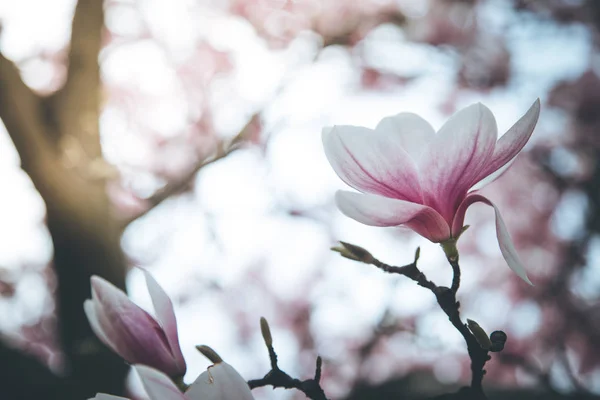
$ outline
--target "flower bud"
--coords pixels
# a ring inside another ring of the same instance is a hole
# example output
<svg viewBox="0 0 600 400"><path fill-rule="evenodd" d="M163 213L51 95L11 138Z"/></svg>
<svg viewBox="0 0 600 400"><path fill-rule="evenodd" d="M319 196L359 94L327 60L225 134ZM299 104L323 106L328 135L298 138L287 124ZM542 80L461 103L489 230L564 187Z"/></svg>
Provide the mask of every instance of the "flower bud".
<svg viewBox="0 0 600 400"><path fill-rule="evenodd" d="M348 243L340 241L341 246L331 248L331 250L338 252L344 257L352 260L359 261L369 264L373 262L374 258L367 250L361 247Z"/></svg>
<svg viewBox="0 0 600 400"><path fill-rule="evenodd" d="M468 327L475 337L480 346L485 350L489 350L493 344L487 334L479 324L473 320L467 319L467 323Z"/></svg>
<svg viewBox="0 0 600 400"><path fill-rule="evenodd" d="M101 341L131 364L143 364L157 369L172 377L179 377L184 375L186 371L186 364L180 349L177 333L176 319L171 301L163 290L153 278L144 270L147 285L156 313L156 319L129 300L125 293L107 281L97 276L91 277L92 297L84 302L84 309L92 329Z"/></svg>
<svg viewBox="0 0 600 400"><path fill-rule="evenodd" d="M494 352L498 352L503 350L506 342L507 340L507 336L505 332L501 331L493 331L490 336L490 340L492 344L490 350L490 351Z"/></svg>
<svg viewBox="0 0 600 400"><path fill-rule="evenodd" d="M273 341L269 325L267 321L263 316L260 320L261 332L264 340L267 347L272 347Z"/></svg>

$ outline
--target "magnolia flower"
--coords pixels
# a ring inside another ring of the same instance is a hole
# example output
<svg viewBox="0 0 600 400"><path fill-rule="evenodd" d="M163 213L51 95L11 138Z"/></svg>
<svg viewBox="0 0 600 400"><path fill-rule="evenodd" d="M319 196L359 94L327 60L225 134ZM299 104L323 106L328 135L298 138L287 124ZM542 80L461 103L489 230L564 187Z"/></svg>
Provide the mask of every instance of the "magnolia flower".
<svg viewBox="0 0 600 400"><path fill-rule="evenodd" d="M150 274L144 271L147 286L156 314L156 319L129 300L126 294L107 281L97 276L91 277L92 297L84 302L84 309L93 330L100 340L127 361L133 364L143 364L157 369L172 377L182 377L186 371L186 365L179 344L176 320L171 300Z"/></svg>
<svg viewBox="0 0 600 400"><path fill-rule="evenodd" d="M501 251L510 268L531 285L498 209L487 197L472 192L495 179L505 171L530 138L539 116L540 104L538 99L527 112L498 140L495 118L488 108L479 103L463 109L450 118L437 133L423 118L411 113L402 113L383 119L374 130L353 126L336 126L323 128L323 144L329 162L342 180L362 193L340 191L336 192L336 204L345 215L367 225L378 226L405 226L435 243L441 243L449 258L457 257L456 241L464 229L464 219L467 208L477 201L495 208L496 231Z"/></svg>
<svg viewBox="0 0 600 400"><path fill-rule="evenodd" d="M252 400L253 396L248 385L235 369L225 362L220 362L208 368L208 370L201 374L191 386L183 394L168 376L157 370L143 365L136 365L134 368L140 377L144 388L149 396L150 400ZM105 394L97 394L92 400L129 400L124 398Z"/></svg>

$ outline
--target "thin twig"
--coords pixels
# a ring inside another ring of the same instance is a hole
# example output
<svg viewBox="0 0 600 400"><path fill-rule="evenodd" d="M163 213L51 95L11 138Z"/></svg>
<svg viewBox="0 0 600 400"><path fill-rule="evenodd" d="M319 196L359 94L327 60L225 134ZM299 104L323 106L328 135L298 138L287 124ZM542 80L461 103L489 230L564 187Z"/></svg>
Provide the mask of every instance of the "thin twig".
<svg viewBox="0 0 600 400"><path fill-rule="evenodd" d="M177 179L168 183L162 188L156 192L146 200L147 205L146 208L137 214L123 221L121 226L124 228L134 221L144 216L172 196L181 192L187 187L201 169L228 156L230 154L242 147L242 145L246 138L247 133L252 129L252 125L259 114L255 114L233 139L227 143L220 143L217 148L216 154L209 158L204 158L191 167L187 172Z"/></svg>
<svg viewBox="0 0 600 400"><path fill-rule="evenodd" d="M266 319L261 318L261 328L264 340L268 350L271 365L271 369L263 378L247 381L251 389L267 386L271 386L275 388L297 389L305 394L307 398L314 400L328 400L320 384L322 365L322 361L321 357L317 357L314 378L302 381L298 379L293 378L279 368L278 365L277 355L273 347L271 333Z"/></svg>
<svg viewBox="0 0 600 400"><path fill-rule="evenodd" d="M461 273L460 268L458 261L458 259L452 259L448 258L448 260L453 270L453 277L451 287L452 293L456 294L460 286Z"/></svg>

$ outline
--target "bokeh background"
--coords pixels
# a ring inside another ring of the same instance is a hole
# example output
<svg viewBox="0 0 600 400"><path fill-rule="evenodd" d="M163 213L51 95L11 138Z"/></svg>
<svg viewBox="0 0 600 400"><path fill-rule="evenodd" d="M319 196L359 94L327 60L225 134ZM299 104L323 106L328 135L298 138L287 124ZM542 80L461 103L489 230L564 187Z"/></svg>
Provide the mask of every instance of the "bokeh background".
<svg viewBox="0 0 600 400"><path fill-rule="evenodd" d="M403 111L417 112L438 128L454 111L479 100L492 110L503 133L540 97L543 107L533 138L510 170L483 191L499 206L535 287L529 287L508 269L498 249L491 209L474 205L466 218L471 227L459 241L464 281L459 295L463 318L473 318L489 332L500 328L510 336L505 351L494 355L484 382L491 397L552 398L600 395L600 103L599 2L594 0L226 0L0 0L0 324L0 385L3 399L81 399L98 391L121 392L127 367L93 338L82 311L82 301L89 296L89 275L100 274L124 289L143 307L151 306L137 265L149 269L174 300L190 382L210 364L193 347L208 343L248 379L260 378L270 367L257 322L264 315L271 325L281 368L302 380L313 375L316 355L324 358L323 387L331 399L423 398L453 391L470 380L469 362L461 335L454 331L429 292L410 281L343 258L328 249L339 239L363 246L384 261L398 266L411 262L416 248L422 246L421 268L435 283L448 285L452 274L439 247L406 230L365 227L341 215L333 203L333 194L344 187L324 158L320 131L324 125L351 124L374 127L381 118ZM264 389L254 391L259 399L304 398L298 392Z"/></svg>

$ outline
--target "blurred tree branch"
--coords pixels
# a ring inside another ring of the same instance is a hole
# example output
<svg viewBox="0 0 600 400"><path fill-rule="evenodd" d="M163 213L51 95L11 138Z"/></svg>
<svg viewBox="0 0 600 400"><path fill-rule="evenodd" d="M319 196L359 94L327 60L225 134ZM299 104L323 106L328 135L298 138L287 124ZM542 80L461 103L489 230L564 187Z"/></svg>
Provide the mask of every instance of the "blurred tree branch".
<svg viewBox="0 0 600 400"><path fill-rule="evenodd" d="M79 0L76 6L72 26L72 34L68 62L68 73L64 87L55 96L55 111L57 115L57 121L62 137L69 136L77 139L88 157L92 158L101 157L101 152L98 121L100 112L101 89L98 56L101 49L101 40L104 21L103 1L95 0Z"/></svg>
<svg viewBox="0 0 600 400"><path fill-rule="evenodd" d="M215 153L210 157L201 159L179 178L168 183L146 200L147 206L143 211L122 222L122 227L124 228L134 221L144 216L172 196L182 192L188 187L190 183L201 169L226 157L240 148L250 135L261 113L257 111L249 120L235 137L227 142L223 141L219 142Z"/></svg>

